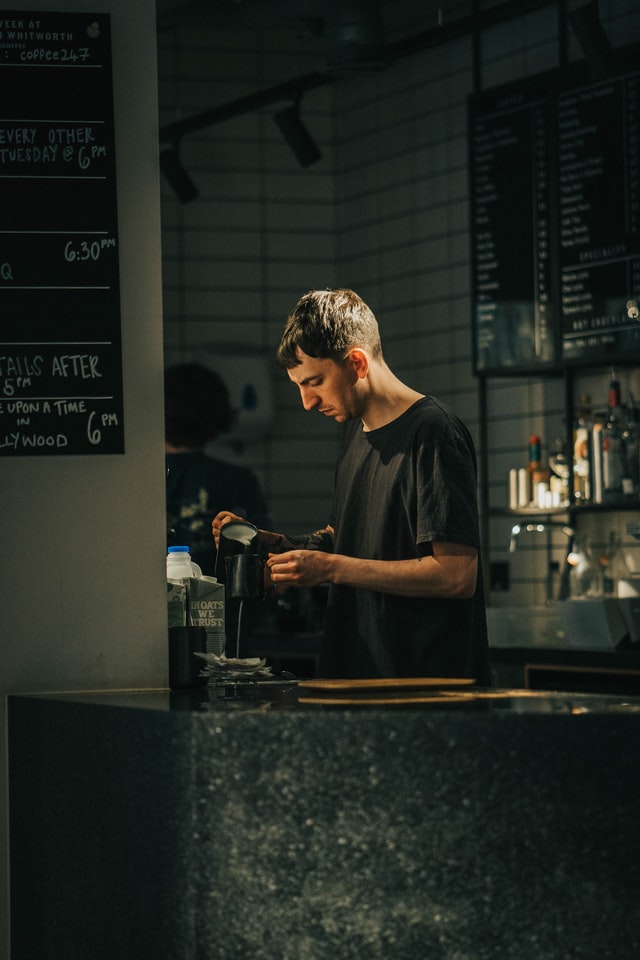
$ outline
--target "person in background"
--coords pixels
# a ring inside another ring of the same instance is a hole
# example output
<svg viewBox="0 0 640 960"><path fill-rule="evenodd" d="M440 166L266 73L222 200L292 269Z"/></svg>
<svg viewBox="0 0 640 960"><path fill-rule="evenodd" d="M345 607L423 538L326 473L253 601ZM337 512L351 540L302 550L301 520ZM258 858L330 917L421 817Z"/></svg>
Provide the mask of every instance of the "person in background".
<svg viewBox="0 0 640 960"><path fill-rule="evenodd" d="M164 386L165 398L166 501L168 544L188 545L193 560L200 565L205 575L214 576L215 554L211 540L211 521L224 504L234 504L233 510L238 516L249 517L258 525L268 525L269 513L266 501L257 478L249 468L212 457L204 452L206 445L222 433L231 431L235 418L227 387L217 373L202 365L190 362L169 367L165 372Z"/></svg>
<svg viewBox="0 0 640 960"><path fill-rule="evenodd" d="M364 301L350 289L312 291L301 298L286 322L276 358L300 393L303 407L344 424L343 442L336 469L332 515L326 527L304 536L289 536L261 530L262 546L270 551L268 563L272 585L302 587L329 583L329 591L319 676L340 678L429 677L472 678L481 685L491 685L480 549L475 451L468 428L445 404L406 385L391 371L384 358L376 318ZM212 523L214 539L232 515L222 510Z"/></svg>

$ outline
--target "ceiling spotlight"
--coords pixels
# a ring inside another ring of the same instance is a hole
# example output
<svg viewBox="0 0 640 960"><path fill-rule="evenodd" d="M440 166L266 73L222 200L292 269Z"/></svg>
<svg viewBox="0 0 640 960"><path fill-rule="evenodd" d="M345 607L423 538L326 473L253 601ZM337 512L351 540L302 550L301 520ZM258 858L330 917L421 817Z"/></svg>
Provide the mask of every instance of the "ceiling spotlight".
<svg viewBox="0 0 640 960"><path fill-rule="evenodd" d="M614 66L614 59L613 52L608 39L598 15L597 6L593 2L569 12L568 17L574 33L583 51L593 79L598 80L605 79L613 74Z"/></svg>
<svg viewBox="0 0 640 960"><path fill-rule="evenodd" d="M327 44L327 69L333 73L347 75L353 72L377 71L387 66L387 58L385 54L382 20L379 8L379 0L335 0L328 4L328 14L325 25Z"/></svg>
<svg viewBox="0 0 640 960"><path fill-rule="evenodd" d="M198 196L198 189L182 165L178 156L177 145L165 148L160 151L160 169L180 202L184 204L190 202Z"/></svg>
<svg viewBox="0 0 640 960"><path fill-rule="evenodd" d="M308 132L301 119L299 111L300 96L288 107L275 113L273 118L280 130L285 140L294 153L300 165L306 167L318 161L322 155L321 151Z"/></svg>

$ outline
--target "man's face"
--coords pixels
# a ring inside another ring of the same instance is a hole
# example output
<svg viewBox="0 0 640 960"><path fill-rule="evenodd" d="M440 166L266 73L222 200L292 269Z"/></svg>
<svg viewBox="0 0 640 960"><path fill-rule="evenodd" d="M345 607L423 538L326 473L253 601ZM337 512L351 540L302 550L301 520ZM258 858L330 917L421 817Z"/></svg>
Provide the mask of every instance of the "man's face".
<svg viewBox="0 0 640 960"><path fill-rule="evenodd" d="M349 359L340 364L331 359L310 357L298 348L297 353L300 363L287 371L290 379L299 388L304 409L309 411L316 410L340 423L361 416L363 405L363 395L359 387L361 383Z"/></svg>

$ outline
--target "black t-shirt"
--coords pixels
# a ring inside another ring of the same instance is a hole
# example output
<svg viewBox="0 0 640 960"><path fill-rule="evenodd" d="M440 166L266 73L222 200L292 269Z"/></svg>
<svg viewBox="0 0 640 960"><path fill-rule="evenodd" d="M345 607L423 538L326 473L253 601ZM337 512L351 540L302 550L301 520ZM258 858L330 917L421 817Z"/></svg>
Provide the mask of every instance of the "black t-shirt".
<svg viewBox="0 0 640 960"><path fill-rule="evenodd" d="M166 454L167 477L166 493L167 526L174 531L169 542L189 546L192 559L200 565L205 575L214 576L216 552L210 523L219 511L226 510L241 515L259 527L267 529L270 525L267 504L256 476L249 468L214 458L201 451Z"/></svg>
<svg viewBox="0 0 640 960"><path fill-rule="evenodd" d="M472 439L464 423L434 397L424 397L394 421L376 430L365 432L359 419L346 425L344 446L337 465L332 524L335 531L335 552L364 559L401 560L430 554L432 541L453 542L480 548L477 502L477 468ZM490 683L486 622L482 576L480 571L474 597L468 600L409 598L368 590L330 585L325 638L320 668L321 676L350 678L409 677L472 677L484 686Z"/></svg>

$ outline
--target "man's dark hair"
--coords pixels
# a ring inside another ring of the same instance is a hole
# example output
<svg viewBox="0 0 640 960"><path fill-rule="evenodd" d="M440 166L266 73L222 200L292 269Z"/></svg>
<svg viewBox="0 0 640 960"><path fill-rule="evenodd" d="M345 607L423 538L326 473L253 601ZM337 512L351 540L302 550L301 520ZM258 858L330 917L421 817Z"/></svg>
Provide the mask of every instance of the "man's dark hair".
<svg viewBox="0 0 640 960"><path fill-rule="evenodd" d="M197 449L203 447L222 432L229 432L235 419L235 412L232 408L227 387L219 375L207 367L194 363L184 363L166 368L164 380L165 400L165 441L173 446Z"/></svg>
<svg viewBox="0 0 640 960"><path fill-rule="evenodd" d="M351 348L358 346L369 350L374 357L382 356L382 351L377 321L372 311L353 290L341 288L333 290L313 290L304 295L298 302L287 320L276 355L279 366L287 371L300 363L297 353L298 348L307 355L316 358L329 358L341 363Z"/></svg>

